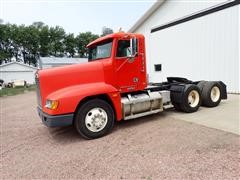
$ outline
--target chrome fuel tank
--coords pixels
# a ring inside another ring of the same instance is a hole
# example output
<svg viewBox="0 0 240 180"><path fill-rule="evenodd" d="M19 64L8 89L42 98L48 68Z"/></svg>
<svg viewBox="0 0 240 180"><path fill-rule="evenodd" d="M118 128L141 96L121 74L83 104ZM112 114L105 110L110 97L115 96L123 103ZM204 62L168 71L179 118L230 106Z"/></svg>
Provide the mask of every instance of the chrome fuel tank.
<svg viewBox="0 0 240 180"><path fill-rule="evenodd" d="M160 92L152 92L148 91L150 92L133 95L129 94L126 96L121 98L122 107L122 111L123 119L126 120L135 118L151 114L157 113L163 111L163 103L162 96Z"/></svg>

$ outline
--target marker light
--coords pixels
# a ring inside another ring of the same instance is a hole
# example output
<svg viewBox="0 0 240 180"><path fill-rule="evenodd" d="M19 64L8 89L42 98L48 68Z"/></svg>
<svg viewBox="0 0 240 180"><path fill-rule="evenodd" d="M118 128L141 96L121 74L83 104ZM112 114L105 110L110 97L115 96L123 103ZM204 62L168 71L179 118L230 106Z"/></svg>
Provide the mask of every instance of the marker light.
<svg viewBox="0 0 240 180"><path fill-rule="evenodd" d="M46 108L54 110L57 109L58 105L59 104L57 100L46 100L46 105L45 106Z"/></svg>

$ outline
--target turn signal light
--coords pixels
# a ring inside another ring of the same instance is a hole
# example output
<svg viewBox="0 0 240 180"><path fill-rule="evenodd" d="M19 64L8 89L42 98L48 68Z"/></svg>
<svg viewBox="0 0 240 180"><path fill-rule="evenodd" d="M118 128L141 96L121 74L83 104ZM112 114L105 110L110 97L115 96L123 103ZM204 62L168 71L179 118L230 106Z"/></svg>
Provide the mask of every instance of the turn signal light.
<svg viewBox="0 0 240 180"><path fill-rule="evenodd" d="M56 100L47 100L46 103L45 107L49 109L53 110L57 109L59 102Z"/></svg>

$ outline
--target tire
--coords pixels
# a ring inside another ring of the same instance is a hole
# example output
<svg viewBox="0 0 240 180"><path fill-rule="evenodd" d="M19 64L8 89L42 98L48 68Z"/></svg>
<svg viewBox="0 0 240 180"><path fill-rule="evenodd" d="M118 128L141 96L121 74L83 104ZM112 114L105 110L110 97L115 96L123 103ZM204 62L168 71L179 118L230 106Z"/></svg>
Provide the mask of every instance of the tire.
<svg viewBox="0 0 240 180"><path fill-rule="evenodd" d="M222 92L221 91L221 86L218 82L210 81L208 82L207 82L203 88L202 93L202 105L208 107L214 107L218 106L221 101Z"/></svg>
<svg viewBox="0 0 240 180"><path fill-rule="evenodd" d="M74 123L74 125L77 131L80 135L86 139L93 139L101 137L105 135L111 131L114 125L114 120L115 120L114 116L114 112L112 108L106 101L99 99L93 99L86 102L79 107L75 116Z"/></svg>
<svg viewBox="0 0 240 180"><path fill-rule="evenodd" d="M208 81L201 81L196 85L199 87L201 94L204 87L207 82Z"/></svg>
<svg viewBox="0 0 240 180"><path fill-rule="evenodd" d="M182 111L188 113L196 112L199 108L201 104L201 94L200 90L198 86L193 84L187 84L185 87L182 98L182 103L180 105Z"/></svg>

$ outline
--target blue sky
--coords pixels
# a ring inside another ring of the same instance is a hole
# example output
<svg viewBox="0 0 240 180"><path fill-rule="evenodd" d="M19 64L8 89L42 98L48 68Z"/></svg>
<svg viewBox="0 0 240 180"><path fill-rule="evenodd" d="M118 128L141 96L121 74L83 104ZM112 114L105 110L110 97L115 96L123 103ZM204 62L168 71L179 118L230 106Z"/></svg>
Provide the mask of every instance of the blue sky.
<svg viewBox="0 0 240 180"><path fill-rule="evenodd" d="M116 32L121 26L124 31L127 31L149 8L154 4L155 0L121 0L114 1L106 0L84 0L86 1L78 0L8 0L0 0L0 19L4 19L4 23L9 22L9 23L24 24L28 25L36 21L41 21L51 26L59 25L65 29L67 33L73 33L77 34L80 32L91 31L94 33L100 34L103 26L111 27Z"/></svg>

